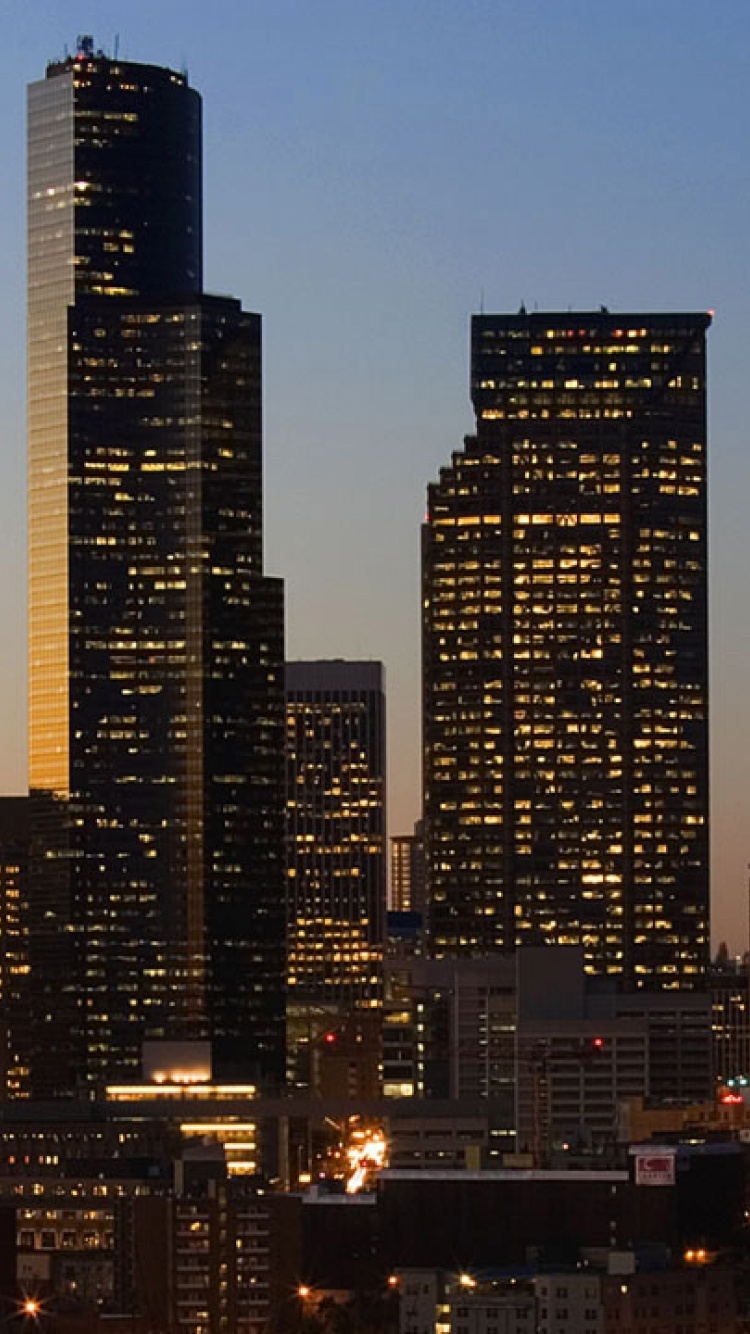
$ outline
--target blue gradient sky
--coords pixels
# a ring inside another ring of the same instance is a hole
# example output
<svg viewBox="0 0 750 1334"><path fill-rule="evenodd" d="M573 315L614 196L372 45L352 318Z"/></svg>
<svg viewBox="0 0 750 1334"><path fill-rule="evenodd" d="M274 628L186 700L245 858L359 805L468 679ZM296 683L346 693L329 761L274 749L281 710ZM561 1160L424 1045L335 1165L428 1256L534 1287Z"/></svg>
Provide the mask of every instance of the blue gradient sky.
<svg viewBox="0 0 750 1334"><path fill-rule="evenodd" d="M750 452L747 447L750 308L750 6L686 0L633 0L626 6L587 0L134 0L125 5L108 0L2 0L3 40L0 50L0 158L5 166L0 214L0 625L0 791L21 791L25 782L24 263L24 86L84 30L110 50L119 30L121 57L185 67L204 98L206 285L265 313L267 566L287 579L289 656L381 656L387 664L390 719L391 830L405 829L418 812L418 545L425 486L473 424L467 396L468 318L484 294L485 309L593 307L718 310L710 341L712 568L711 576L714 932L738 949L747 939L746 863L750 860Z"/></svg>

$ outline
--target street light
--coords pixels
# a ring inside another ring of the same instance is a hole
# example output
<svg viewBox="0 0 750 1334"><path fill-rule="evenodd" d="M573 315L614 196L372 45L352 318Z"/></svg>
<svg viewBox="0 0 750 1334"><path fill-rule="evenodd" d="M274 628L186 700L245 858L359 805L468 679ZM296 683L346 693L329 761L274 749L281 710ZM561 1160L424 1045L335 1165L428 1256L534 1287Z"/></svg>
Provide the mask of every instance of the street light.
<svg viewBox="0 0 750 1334"><path fill-rule="evenodd" d="M37 1322L43 1313L42 1303L36 1298L32 1296L27 1296L14 1304L14 1309L0 1317L0 1330L18 1328L18 1324L24 1317Z"/></svg>

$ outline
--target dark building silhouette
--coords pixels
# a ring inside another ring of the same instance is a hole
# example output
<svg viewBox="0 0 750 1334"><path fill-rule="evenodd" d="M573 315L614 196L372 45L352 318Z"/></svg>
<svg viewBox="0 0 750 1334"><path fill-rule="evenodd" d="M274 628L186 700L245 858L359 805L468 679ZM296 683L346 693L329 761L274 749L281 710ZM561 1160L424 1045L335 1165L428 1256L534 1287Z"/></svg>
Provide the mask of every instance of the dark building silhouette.
<svg viewBox="0 0 750 1334"><path fill-rule="evenodd" d="M137 1074L143 1037L212 1038L218 1078L283 1070L283 588L262 574L261 320L232 300L201 293L201 103L183 74L106 58L85 38L76 57L48 66L47 77L29 89L30 780L36 824L52 850L33 874L34 1088L37 1094L60 1094Z"/></svg>
<svg viewBox="0 0 750 1334"><path fill-rule="evenodd" d="M667 1152L674 1155L672 1182L659 1187L637 1180L640 1156L648 1156L648 1146L631 1146L626 1169L545 1171L492 1170L388 1170L379 1176L378 1213L384 1259L394 1268L443 1268L456 1272L456 1258L473 1271L527 1263L529 1245L548 1263L562 1262L575 1267L581 1248L630 1248L657 1242L679 1255L698 1245L715 1251L730 1243L743 1223L746 1159L740 1144L725 1142L709 1146L682 1144Z"/></svg>
<svg viewBox="0 0 750 1334"><path fill-rule="evenodd" d="M435 954L475 953L527 943L581 944L589 970L612 974L637 987L692 987L702 980L708 960L708 857L705 334L711 318L703 314L615 314L597 313L482 315L473 317L471 391L478 426L429 490L427 521L423 530L423 692L426 879L431 947Z"/></svg>
<svg viewBox="0 0 750 1334"><path fill-rule="evenodd" d="M712 1019L714 1054L714 1072L716 1079L722 1083L729 1081L738 1081L750 1079L750 999L747 962L727 959L722 967L715 962L709 971L708 980L712 1003Z"/></svg>
<svg viewBox="0 0 750 1334"><path fill-rule="evenodd" d="M382 961L385 932L385 700L382 664L335 660L286 663L287 753L287 840L288 992L287 1005L290 1073L297 1082L308 1082L301 1057L316 1034L355 1009L379 1008L382 998Z"/></svg>

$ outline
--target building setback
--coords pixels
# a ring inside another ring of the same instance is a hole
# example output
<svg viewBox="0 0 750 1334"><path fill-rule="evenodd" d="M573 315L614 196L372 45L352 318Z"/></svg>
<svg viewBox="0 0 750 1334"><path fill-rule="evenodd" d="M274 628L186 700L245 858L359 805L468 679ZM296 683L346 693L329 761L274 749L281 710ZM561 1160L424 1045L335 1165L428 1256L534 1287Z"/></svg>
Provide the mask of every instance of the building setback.
<svg viewBox="0 0 750 1334"><path fill-rule="evenodd" d="M134 1077L144 1037L211 1038L219 1078L283 1070L283 588L262 573L261 321L233 300L203 296L201 288L201 103L184 76L170 70L109 59L83 38L77 56L55 64L29 90L29 348L30 748L33 825L54 855L40 858L32 876L33 1090L42 1097Z"/></svg>
<svg viewBox="0 0 750 1334"><path fill-rule="evenodd" d="M478 426L429 490L423 537L423 717L426 880L431 948L436 955L482 952L527 943L580 944L590 971L612 974L637 987L689 987L701 983L708 962L708 857L705 334L711 318L704 314L525 313L473 317L471 391Z"/></svg>
<svg viewBox="0 0 750 1334"><path fill-rule="evenodd" d="M306 1047L322 1027L356 1009L379 1007L382 993L382 960L385 923L385 703L383 669L381 663L334 660L286 664L287 752L287 820L288 1014L290 1051Z"/></svg>

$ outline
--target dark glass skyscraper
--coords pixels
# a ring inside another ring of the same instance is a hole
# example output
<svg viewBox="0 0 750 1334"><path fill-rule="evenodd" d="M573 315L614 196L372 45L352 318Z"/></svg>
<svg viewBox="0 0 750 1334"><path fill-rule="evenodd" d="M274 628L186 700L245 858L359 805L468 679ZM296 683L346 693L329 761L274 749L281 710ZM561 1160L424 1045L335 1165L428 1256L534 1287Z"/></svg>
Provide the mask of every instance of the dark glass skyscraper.
<svg viewBox="0 0 750 1334"><path fill-rule="evenodd" d="M695 986L707 965L709 889L708 853L705 332L711 320L705 314L620 315L597 313L481 315L472 321L472 395L478 427L431 488L423 536L423 679L426 870L431 942L435 954L473 953L539 942L583 945L589 970L618 975L628 986Z"/></svg>
<svg viewBox="0 0 750 1334"><path fill-rule="evenodd" d="M262 573L261 317L244 313L236 301L201 294L201 101L182 74L108 59L86 41L76 58L49 66L46 79L29 89L30 780L37 820L53 852L32 874L35 1092L60 1093L134 1075L143 1037L212 1037L217 1074L229 1077L283 1069L283 589Z"/></svg>

